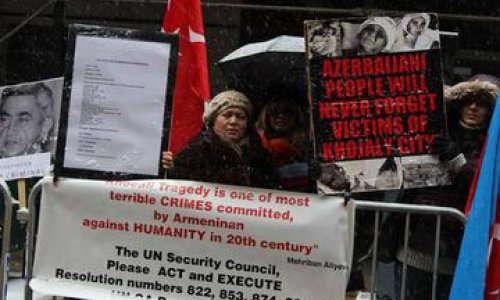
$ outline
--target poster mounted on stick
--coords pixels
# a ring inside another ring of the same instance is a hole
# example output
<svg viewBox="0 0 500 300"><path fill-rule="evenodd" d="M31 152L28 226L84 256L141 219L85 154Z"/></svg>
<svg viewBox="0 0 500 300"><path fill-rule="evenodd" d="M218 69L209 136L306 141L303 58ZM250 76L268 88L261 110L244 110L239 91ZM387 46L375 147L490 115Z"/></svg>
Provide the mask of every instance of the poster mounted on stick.
<svg viewBox="0 0 500 300"><path fill-rule="evenodd" d="M50 174L51 157L54 157L55 149L55 138L57 134L63 82L63 78L56 78L47 80L25 83L16 85L0 87L0 178L4 180L10 180L44 176Z"/></svg>
<svg viewBox="0 0 500 300"><path fill-rule="evenodd" d="M315 155L322 164L322 174L317 184L324 193L334 193L344 189L349 184L352 191L357 192L441 185L451 183L448 173L433 154L433 146L438 133L445 133L441 58L437 14L414 13L395 17L376 17L342 20L338 19L305 21L306 44L308 59L308 89L313 114Z"/></svg>
<svg viewBox="0 0 500 300"><path fill-rule="evenodd" d="M74 179L61 179L55 187L51 178L44 178L42 200L33 277L29 286L37 293L87 299L114 299L139 298L164 300L191 299L265 299L270 300L313 299L317 300L344 299L351 263L354 214L353 202L344 205L344 199L336 197L322 197L315 195L177 180L133 181L98 181Z"/></svg>
<svg viewBox="0 0 500 300"><path fill-rule="evenodd" d="M168 135L177 57L178 40L176 36L172 36L157 32L146 32L134 30L80 25L72 25L69 32L69 45L62 112L55 170L55 176L94 178L157 178L163 176L160 161L161 151L167 149Z"/></svg>

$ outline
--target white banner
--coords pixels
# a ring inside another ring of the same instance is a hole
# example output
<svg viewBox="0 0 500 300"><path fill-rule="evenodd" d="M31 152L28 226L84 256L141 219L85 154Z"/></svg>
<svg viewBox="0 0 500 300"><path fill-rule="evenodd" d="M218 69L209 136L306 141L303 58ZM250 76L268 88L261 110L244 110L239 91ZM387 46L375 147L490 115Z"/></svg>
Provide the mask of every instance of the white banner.
<svg viewBox="0 0 500 300"><path fill-rule="evenodd" d="M124 181L101 181L62 179L54 186L51 178L46 177L44 182L33 278L29 285L37 293L86 299L124 299L128 298L165 299L289 300L322 300L343 299L349 274L353 243L354 206L345 206L341 198L186 181L170 180Z"/></svg>

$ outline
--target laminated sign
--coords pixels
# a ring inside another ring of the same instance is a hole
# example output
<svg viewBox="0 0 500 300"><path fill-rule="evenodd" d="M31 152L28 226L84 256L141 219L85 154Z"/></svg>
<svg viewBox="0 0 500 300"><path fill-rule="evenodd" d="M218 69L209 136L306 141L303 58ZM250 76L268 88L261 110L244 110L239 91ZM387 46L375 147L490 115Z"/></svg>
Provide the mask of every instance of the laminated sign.
<svg viewBox="0 0 500 300"><path fill-rule="evenodd" d="M414 13L396 17L373 17L361 19L306 21L305 25L309 94L313 112L315 148L315 155L322 164L323 172L319 180L319 188L327 193L344 190L348 183L354 192L441 185L450 183L449 174L433 155L436 136L445 130L440 44L437 15L424 13Z"/></svg>
<svg viewBox="0 0 500 300"><path fill-rule="evenodd" d="M352 202L346 206L341 198L195 182L170 180L138 181L97 181L73 179L61 179L55 187L51 178L45 178L43 183L42 202L33 277L29 285L36 293L85 299L170 299L297 300L321 300L344 299L352 255L354 211Z"/></svg>
<svg viewBox="0 0 500 300"><path fill-rule="evenodd" d="M102 179L130 179L163 178L163 171L160 162L161 152L168 149L168 144L176 66L178 54L178 37L157 32L84 25L70 25L69 29L66 73L64 79L64 87L54 172L55 176Z"/></svg>

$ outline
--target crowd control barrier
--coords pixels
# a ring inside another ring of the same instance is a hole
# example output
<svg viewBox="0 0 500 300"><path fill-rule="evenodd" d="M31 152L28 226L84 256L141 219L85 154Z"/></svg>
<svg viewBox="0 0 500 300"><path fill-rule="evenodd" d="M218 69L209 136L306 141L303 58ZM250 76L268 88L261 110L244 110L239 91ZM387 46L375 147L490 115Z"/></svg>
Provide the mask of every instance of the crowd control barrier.
<svg viewBox="0 0 500 300"><path fill-rule="evenodd" d="M397 203L387 203L368 201L356 201L356 212L361 210L368 211L372 211L375 213L374 224L374 233L372 249L370 275L370 299L375 299L377 291L377 257L381 218L381 213L391 212L405 214L404 243L403 257L407 257L409 235L411 216L417 214L434 215L436 219L433 267L432 300L436 300L436 289L438 282L438 278L437 274L439 259L439 245L441 233L441 221L443 216L448 216L465 225L466 221L465 215L457 209L447 207L443 207L423 205L417 205ZM400 300L405 300L407 265L406 261L403 261L403 265L401 283L401 290L395 292L400 294Z"/></svg>
<svg viewBox="0 0 500 300"><path fill-rule="evenodd" d="M9 253L10 249L11 232L12 222L12 213L13 203L10 191L4 180L0 180L0 187L2 194L3 198L4 210L3 223L1 229L0 227L2 240L0 271L0 281L1 285L0 296L0 300L6 299L7 286L9 266L10 264L10 257Z"/></svg>
<svg viewBox="0 0 500 300"><path fill-rule="evenodd" d="M32 292L29 286L29 282L32 277L33 271L33 266L35 246L35 242L37 227L37 215L38 213L36 200L40 198L38 197L41 193L42 180L39 180L32 188L29 194L28 200L29 216L27 235L26 249L27 253L27 273L25 291L25 299L32 299Z"/></svg>
<svg viewBox="0 0 500 300"><path fill-rule="evenodd" d="M369 289L370 295L370 299L375 299L377 291L376 281L377 273L377 255L381 218L381 214L386 212L405 214L404 248L405 258L408 248L409 230L412 215L424 214L436 216L436 221L434 251L432 298L434 300L437 283L437 273L439 257L439 244L441 232L441 217L448 216L465 225L466 221L465 215L458 210L453 208L422 205L416 205L397 203L389 203L373 201L364 201L352 200L355 201L356 212L363 211L373 211L375 215L373 230L374 233L371 257L370 280L370 285ZM41 191L41 180L32 189L29 196L29 218L27 244L27 258L28 262L27 271L27 277L25 289L25 300L32 300L32 292L29 286L29 282L33 274L33 267L37 226L36 222L37 216L36 202ZM406 279L406 262L403 262L403 266L401 292L401 300L405 299Z"/></svg>

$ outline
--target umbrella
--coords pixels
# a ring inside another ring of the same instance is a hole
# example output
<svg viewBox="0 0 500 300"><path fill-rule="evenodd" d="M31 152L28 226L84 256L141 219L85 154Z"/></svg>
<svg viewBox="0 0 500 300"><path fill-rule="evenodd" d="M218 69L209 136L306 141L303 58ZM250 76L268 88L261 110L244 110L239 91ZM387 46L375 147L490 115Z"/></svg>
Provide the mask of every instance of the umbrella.
<svg viewBox="0 0 500 300"><path fill-rule="evenodd" d="M259 95L257 96L267 95L271 90L282 89L292 90L296 93L297 91L305 95L306 86L305 75L305 43L303 37L290 36L282 35L270 40L263 42L247 44L229 54L217 63L222 72L228 87L236 89L248 94Z"/></svg>

